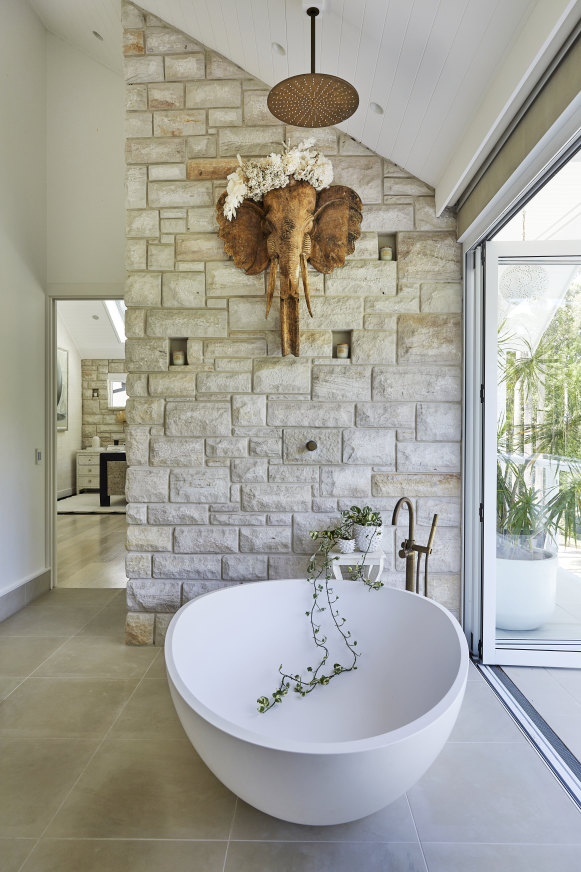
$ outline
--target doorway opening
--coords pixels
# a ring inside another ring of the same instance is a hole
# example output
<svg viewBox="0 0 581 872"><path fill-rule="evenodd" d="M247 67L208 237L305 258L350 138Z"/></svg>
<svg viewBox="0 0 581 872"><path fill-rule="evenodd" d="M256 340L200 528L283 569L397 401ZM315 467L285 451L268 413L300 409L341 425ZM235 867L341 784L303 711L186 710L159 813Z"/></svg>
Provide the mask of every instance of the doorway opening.
<svg viewBox="0 0 581 872"><path fill-rule="evenodd" d="M125 479L126 468L125 439L125 413L126 393L124 316L125 306L121 300L59 300L55 302L56 345L54 362L56 415L54 440L55 524L54 584L60 588L122 588L126 586L124 559L126 522Z"/></svg>

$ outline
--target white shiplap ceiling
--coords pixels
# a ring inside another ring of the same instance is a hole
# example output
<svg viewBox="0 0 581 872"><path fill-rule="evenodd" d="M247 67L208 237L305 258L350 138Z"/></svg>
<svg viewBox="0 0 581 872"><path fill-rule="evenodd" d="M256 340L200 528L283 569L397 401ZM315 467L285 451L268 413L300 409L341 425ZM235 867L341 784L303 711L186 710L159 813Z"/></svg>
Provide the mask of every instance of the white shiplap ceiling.
<svg viewBox="0 0 581 872"><path fill-rule="evenodd" d="M317 70L347 78L360 91L360 109L340 128L367 146L436 187L440 207L453 202L581 15L581 0L326 0L324 10L317 20ZM225 56L269 85L310 68L310 23L301 0L145 0L139 5ZM119 0L29 0L47 28L113 69L121 70ZM371 102L383 107L383 116L371 111ZM273 50L273 42L285 47L284 56ZM97 30L105 38L100 43L90 31Z"/></svg>
<svg viewBox="0 0 581 872"><path fill-rule="evenodd" d="M125 355L124 343L119 342L117 335L114 329L104 301L100 300L66 300L57 302L57 312L79 353L81 359L123 359Z"/></svg>

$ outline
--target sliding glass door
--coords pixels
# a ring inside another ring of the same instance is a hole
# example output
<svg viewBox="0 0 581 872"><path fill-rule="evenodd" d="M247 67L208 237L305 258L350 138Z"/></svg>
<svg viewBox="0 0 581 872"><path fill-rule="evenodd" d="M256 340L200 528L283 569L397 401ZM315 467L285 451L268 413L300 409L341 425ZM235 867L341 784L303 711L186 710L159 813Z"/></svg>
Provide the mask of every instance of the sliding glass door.
<svg viewBox="0 0 581 872"><path fill-rule="evenodd" d="M484 663L565 666L581 666L581 242L506 242L486 244L484 251L484 353L482 367L482 474L480 494L482 577L482 651ZM476 351L467 348L467 356Z"/></svg>

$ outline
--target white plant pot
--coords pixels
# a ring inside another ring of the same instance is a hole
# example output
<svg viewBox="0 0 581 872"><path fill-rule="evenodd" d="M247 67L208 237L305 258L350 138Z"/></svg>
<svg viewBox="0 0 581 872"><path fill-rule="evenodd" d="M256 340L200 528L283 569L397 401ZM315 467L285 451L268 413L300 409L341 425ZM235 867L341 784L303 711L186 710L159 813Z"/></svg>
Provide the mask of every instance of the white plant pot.
<svg viewBox="0 0 581 872"><path fill-rule="evenodd" d="M355 543L354 539L338 539L336 543L337 550L342 553L350 553L354 551L355 547Z"/></svg>
<svg viewBox="0 0 581 872"><path fill-rule="evenodd" d="M358 550L364 552L377 550L381 543L383 535L383 531L382 527L368 526L353 524L353 531L355 543Z"/></svg>
<svg viewBox="0 0 581 872"><path fill-rule="evenodd" d="M513 630L532 630L538 628L549 620L555 608L558 556L546 551L547 558L530 560L496 558L496 625L498 629Z"/></svg>

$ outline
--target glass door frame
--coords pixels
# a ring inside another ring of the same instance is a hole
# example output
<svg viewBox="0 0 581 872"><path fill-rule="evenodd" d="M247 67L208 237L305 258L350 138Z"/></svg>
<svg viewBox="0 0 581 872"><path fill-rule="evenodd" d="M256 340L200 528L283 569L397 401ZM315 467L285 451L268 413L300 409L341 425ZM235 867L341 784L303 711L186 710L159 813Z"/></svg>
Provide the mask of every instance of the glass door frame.
<svg viewBox="0 0 581 872"><path fill-rule="evenodd" d="M471 271L467 261L466 329L467 333L465 494L466 526L465 585L473 594L465 597L465 626L473 633L479 629L478 653L485 664L516 665L581 668L581 644L561 643L548 641L535 643L534 648L516 643L497 645L496 632L496 591L494 565L496 558L496 541L497 369L497 299L499 258L526 258L527 262L568 260L581 263L581 242L484 242L480 259L475 255ZM473 341L472 351L475 361L469 366L468 332L471 328ZM481 473L480 488L471 465L479 460ZM469 420L478 405L483 409L479 421ZM480 317L482 325L481 339L479 344L476 329ZM483 351L478 364L478 344ZM480 564L480 579L474 576ZM480 610L473 604L480 601Z"/></svg>

